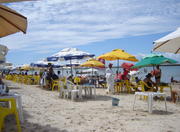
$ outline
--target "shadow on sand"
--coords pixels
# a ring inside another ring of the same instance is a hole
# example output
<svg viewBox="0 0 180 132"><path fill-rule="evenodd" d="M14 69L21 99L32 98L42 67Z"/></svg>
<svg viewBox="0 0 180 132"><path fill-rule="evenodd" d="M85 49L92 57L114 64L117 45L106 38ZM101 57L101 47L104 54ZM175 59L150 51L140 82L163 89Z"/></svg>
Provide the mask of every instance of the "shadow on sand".
<svg viewBox="0 0 180 132"><path fill-rule="evenodd" d="M28 113L25 111L23 111L24 117L25 117L24 122L25 123L21 123L21 126L22 132L68 132L68 131L64 129L60 130L61 129L53 127L50 125L41 125L37 123L33 123L28 121L27 119L32 118L32 116ZM15 117L14 115L10 115L6 117L5 122L5 127L2 132L16 132L17 130L16 124Z"/></svg>
<svg viewBox="0 0 180 132"><path fill-rule="evenodd" d="M174 113L172 112L161 110L153 110L153 113L151 114L160 115L172 115Z"/></svg>
<svg viewBox="0 0 180 132"><path fill-rule="evenodd" d="M87 97L89 96L84 97L83 95L83 99L76 102L82 102L95 101L107 101L112 100L112 97L111 96L101 95L96 95L96 98L92 97Z"/></svg>

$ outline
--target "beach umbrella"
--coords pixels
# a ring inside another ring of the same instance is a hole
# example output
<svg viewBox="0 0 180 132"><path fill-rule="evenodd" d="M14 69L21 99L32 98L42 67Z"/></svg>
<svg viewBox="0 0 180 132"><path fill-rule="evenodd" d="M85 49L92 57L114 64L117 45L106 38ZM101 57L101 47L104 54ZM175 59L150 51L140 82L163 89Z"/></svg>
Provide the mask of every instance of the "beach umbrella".
<svg viewBox="0 0 180 132"><path fill-rule="evenodd" d="M92 76L93 74L93 68L104 68L105 66L103 63L95 59L91 59L87 61L80 65L82 67L91 67L92 69Z"/></svg>
<svg viewBox="0 0 180 132"><path fill-rule="evenodd" d="M176 63L178 62L172 59L168 58L167 58L162 55L153 54L148 56L147 56L142 59L142 60L135 64L132 68L139 68L149 66L154 66L166 63L172 63L170 64Z"/></svg>
<svg viewBox="0 0 180 132"><path fill-rule="evenodd" d="M15 11L5 6L0 4L0 38L3 37L4 37L11 34L22 31L24 33L26 33L27 27L27 18L23 16Z"/></svg>
<svg viewBox="0 0 180 132"><path fill-rule="evenodd" d="M53 68L60 68L61 67L58 63L45 61L46 60L41 60L30 64L30 66L40 68L47 68L49 63L51 63L51 64Z"/></svg>
<svg viewBox="0 0 180 132"><path fill-rule="evenodd" d="M134 66L134 64L125 62L121 64L121 67L125 69L137 71L139 69L132 69L132 66Z"/></svg>
<svg viewBox="0 0 180 132"><path fill-rule="evenodd" d="M28 71L33 69L29 64L25 64L21 66L20 69L21 70L28 70Z"/></svg>
<svg viewBox="0 0 180 132"><path fill-rule="evenodd" d="M80 65L82 67L95 67L104 68L105 65L101 62L95 59L91 59L87 61Z"/></svg>
<svg viewBox="0 0 180 132"><path fill-rule="evenodd" d="M178 54L180 54L180 28L177 29L177 30L159 39L155 41L154 42L154 46L153 51L168 52Z"/></svg>
<svg viewBox="0 0 180 132"><path fill-rule="evenodd" d="M88 58L94 57L94 54L91 54L87 52L81 51L76 48L66 48L57 53L52 55L53 56L47 57L48 62L49 61L70 61L70 64L69 64L71 67L71 75L72 73L72 67L73 63L72 65L72 60L80 60Z"/></svg>
<svg viewBox="0 0 180 132"><path fill-rule="evenodd" d="M119 69L119 60L124 60L137 62L139 60L137 59L136 58L136 57L128 53L123 50L119 49L116 49L112 50L112 51L102 55L96 58L101 59L102 59L110 61L117 60L118 62L117 64L118 66Z"/></svg>

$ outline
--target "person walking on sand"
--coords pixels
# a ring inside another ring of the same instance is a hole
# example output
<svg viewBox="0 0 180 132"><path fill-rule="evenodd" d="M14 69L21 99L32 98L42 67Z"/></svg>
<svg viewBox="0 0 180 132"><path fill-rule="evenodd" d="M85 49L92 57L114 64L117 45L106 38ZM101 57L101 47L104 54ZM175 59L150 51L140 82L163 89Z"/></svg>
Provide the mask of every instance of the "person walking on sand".
<svg viewBox="0 0 180 132"><path fill-rule="evenodd" d="M112 70L112 65L113 65L111 62L106 70L106 74L107 88L107 93L111 92L114 93L114 74Z"/></svg>

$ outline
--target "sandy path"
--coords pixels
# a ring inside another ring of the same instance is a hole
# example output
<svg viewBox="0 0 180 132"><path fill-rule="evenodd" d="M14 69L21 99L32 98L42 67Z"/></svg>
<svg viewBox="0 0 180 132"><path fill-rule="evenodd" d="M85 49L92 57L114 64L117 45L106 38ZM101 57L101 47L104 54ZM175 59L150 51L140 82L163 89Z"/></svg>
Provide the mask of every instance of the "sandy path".
<svg viewBox="0 0 180 132"><path fill-rule="evenodd" d="M22 125L23 132L139 132L143 131L150 132L180 132L180 126L179 124L180 120L180 105L169 102L167 103L168 109L168 113L165 112L164 103L163 101L156 101L154 104L154 110L152 115L147 112L147 103L144 101L138 99L136 105L136 111L132 111L132 105L135 97L131 94L112 95L120 99L119 107L112 107L111 102L111 96L105 94L105 89L97 89L97 96L96 100L92 99L87 99L81 102L71 102L73 101L58 98L58 91L53 91L55 92L43 90L35 86L25 85L14 83L7 81L7 84L11 87L15 87L9 91L17 92L22 95L23 102L23 106L25 121ZM14 127L13 122L5 122L8 126L6 132L14 132Z"/></svg>

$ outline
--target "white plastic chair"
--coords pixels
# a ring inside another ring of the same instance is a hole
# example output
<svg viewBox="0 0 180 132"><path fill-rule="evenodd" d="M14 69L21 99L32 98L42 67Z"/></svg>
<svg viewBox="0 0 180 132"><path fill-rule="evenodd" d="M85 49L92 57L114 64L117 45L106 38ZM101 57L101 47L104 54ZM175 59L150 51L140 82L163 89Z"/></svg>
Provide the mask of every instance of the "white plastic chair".
<svg viewBox="0 0 180 132"><path fill-rule="evenodd" d="M60 91L59 97L64 98L68 98L73 97L74 99L74 94L76 93L81 100L82 98L81 90L79 88L78 90L78 85L73 84L72 82L67 80L65 85L64 82L60 81L60 88L61 86Z"/></svg>

